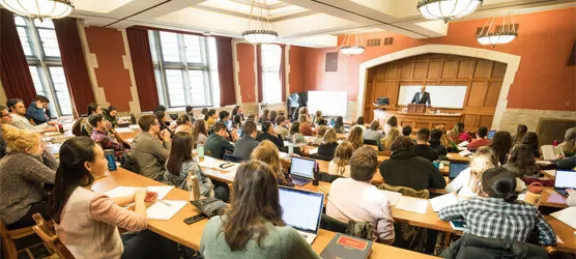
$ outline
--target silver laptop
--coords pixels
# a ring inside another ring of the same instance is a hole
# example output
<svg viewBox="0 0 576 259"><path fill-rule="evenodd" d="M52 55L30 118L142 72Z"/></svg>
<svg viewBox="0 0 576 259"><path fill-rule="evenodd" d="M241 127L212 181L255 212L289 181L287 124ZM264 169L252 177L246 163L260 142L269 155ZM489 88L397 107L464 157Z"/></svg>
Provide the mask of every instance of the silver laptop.
<svg viewBox="0 0 576 259"><path fill-rule="evenodd" d="M279 194L280 204L283 210L283 219L287 225L297 230L304 239L310 244L312 244L318 234L324 200L324 194L322 193L312 192L279 186Z"/></svg>
<svg viewBox="0 0 576 259"><path fill-rule="evenodd" d="M562 170L557 170L555 176L555 184L554 186L556 191L560 194L567 197L568 196L567 189L576 189L576 172L572 171Z"/></svg>
<svg viewBox="0 0 576 259"><path fill-rule="evenodd" d="M314 169L316 164L316 160L298 157L292 157L291 161L290 172L294 184L301 186L305 185L314 179Z"/></svg>

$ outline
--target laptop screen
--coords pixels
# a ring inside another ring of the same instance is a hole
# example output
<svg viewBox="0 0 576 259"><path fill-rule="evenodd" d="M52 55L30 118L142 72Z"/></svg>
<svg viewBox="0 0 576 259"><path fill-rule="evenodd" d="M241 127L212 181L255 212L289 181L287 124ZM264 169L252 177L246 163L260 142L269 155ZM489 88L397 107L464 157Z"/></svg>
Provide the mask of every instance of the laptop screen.
<svg viewBox="0 0 576 259"><path fill-rule="evenodd" d="M488 133L488 139L489 139L491 140L494 136L496 132L496 130L490 130Z"/></svg>
<svg viewBox="0 0 576 259"><path fill-rule="evenodd" d="M280 204L283 210L283 219L286 223L288 225L298 230L317 233L322 211L324 199L324 195L321 193L311 192L279 186L279 194Z"/></svg>
<svg viewBox="0 0 576 259"><path fill-rule="evenodd" d="M311 160L297 157L292 157L290 173L297 176L306 178L310 179L314 179L314 173L315 160Z"/></svg>
<svg viewBox="0 0 576 259"><path fill-rule="evenodd" d="M452 179L456 178L461 172L467 168L468 168L469 164L467 163L463 163L451 161L450 164L449 178Z"/></svg>
<svg viewBox="0 0 576 259"><path fill-rule="evenodd" d="M565 171L557 170L555 176L555 187L558 188L567 188L576 189L576 172L572 171Z"/></svg>

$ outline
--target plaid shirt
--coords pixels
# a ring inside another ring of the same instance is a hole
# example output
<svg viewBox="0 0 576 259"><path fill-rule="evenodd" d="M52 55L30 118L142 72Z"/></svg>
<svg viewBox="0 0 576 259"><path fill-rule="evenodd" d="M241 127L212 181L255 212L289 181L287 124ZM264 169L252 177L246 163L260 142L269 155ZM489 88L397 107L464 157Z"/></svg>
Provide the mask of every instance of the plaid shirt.
<svg viewBox="0 0 576 259"><path fill-rule="evenodd" d="M91 138L93 140L101 146L103 150L109 149L113 149L115 153L116 158L120 161L122 158L124 152L124 148L122 144L119 143L113 139L109 137L108 133L100 131L96 129L94 129L92 133Z"/></svg>
<svg viewBox="0 0 576 259"><path fill-rule="evenodd" d="M508 203L502 199L494 198L482 198L478 197L463 201L455 205L449 206L440 211L438 215L443 221L462 220L466 220L466 226L465 232L483 237L504 239L525 242L535 226L539 231L538 239L541 245L556 245L556 236L551 226L547 223L539 212L537 208L529 204L521 203Z"/></svg>

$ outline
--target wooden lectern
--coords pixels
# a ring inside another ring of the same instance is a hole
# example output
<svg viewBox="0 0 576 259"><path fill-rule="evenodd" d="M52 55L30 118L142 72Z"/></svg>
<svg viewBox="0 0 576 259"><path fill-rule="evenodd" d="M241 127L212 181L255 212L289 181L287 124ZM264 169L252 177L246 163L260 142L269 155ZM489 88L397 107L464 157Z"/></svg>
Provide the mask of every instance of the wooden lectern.
<svg viewBox="0 0 576 259"><path fill-rule="evenodd" d="M424 104L408 104L408 113L417 113L424 114L426 111L426 105Z"/></svg>

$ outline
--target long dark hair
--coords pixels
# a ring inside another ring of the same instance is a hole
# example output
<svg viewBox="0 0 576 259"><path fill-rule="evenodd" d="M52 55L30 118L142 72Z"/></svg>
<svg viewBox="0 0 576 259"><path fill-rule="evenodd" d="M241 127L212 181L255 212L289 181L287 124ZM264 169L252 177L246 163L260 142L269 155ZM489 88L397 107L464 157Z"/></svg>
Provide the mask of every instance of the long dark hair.
<svg viewBox="0 0 576 259"><path fill-rule="evenodd" d="M178 176L182 167L182 163L189 161L193 161L192 150L194 142L192 135L186 132L179 132L174 135L171 146L170 153L168 159L166 163L166 169L172 174Z"/></svg>
<svg viewBox="0 0 576 259"><path fill-rule="evenodd" d="M68 140L63 143L60 149L60 163L56 173L54 187L48 199L48 212L50 216L56 223L60 223L62 211L70 196L77 187L82 187L91 185L95 179L85 166L85 162L93 162L95 158L94 148L96 144L93 140L88 137L76 137Z"/></svg>
<svg viewBox="0 0 576 259"><path fill-rule="evenodd" d="M490 169L486 170L482 176L482 180L481 183L483 191L490 197L495 198L499 198L503 199L507 202L511 203L515 203L518 197L515 191L516 187L516 180L514 174L503 167L497 167Z"/></svg>
<svg viewBox="0 0 576 259"><path fill-rule="evenodd" d="M343 118L342 116L338 116L335 122L334 127L335 129L339 129L343 127L344 127Z"/></svg>
<svg viewBox="0 0 576 259"><path fill-rule="evenodd" d="M529 146L531 149L535 157L540 157L539 150L539 144L538 135L534 132L527 132L524 137L521 143Z"/></svg>
<svg viewBox="0 0 576 259"><path fill-rule="evenodd" d="M300 123L298 122L294 122L291 126L290 130L290 134L292 135L298 133L300 133Z"/></svg>
<svg viewBox="0 0 576 259"><path fill-rule="evenodd" d="M200 133L205 134L203 135L208 136L208 131L207 133L206 125L204 120L197 120L193 131L193 138L198 141L198 137Z"/></svg>
<svg viewBox="0 0 576 259"><path fill-rule="evenodd" d="M503 164L505 163L509 152L512 146L512 138L509 132L505 131L497 131L488 146L493 150L500 163ZM498 166L497 164L494 166Z"/></svg>
<svg viewBox="0 0 576 259"><path fill-rule="evenodd" d="M237 105L233 108L232 113L232 115L233 117L237 115L238 115L238 111L240 108L241 107Z"/></svg>
<svg viewBox="0 0 576 259"><path fill-rule="evenodd" d="M517 130L514 141L514 144L518 144L522 143L523 139L526 134L528 129L526 125L522 124L520 124L517 126Z"/></svg>
<svg viewBox="0 0 576 259"><path fill-rule="evenodd" d="M233 118L233 124L232 122L233 127L237 129L241 129L242 127L242 116L240 115L235 115Z"/></svg>
<svg viewBox="0 0 576 259"><path fill-rule="evenodd" d="M252 160L241 165L238 169L233 183L230 208L227 212L227 216L222 227L221 231L223 231L226 242L229 246L231 251L240 251L245 249L247 244L252 238L256 238L259 246L262 247L262 242L268 234L265 224L269 222L276 226L284 226L286 225L282 218L282 208L279 201L279 194L275 175L271 168L266 164L260 161Z"/></svg>
<svg viewBox="0 0 576 259"><path fill-rule="evenodd" d="M532 151L529 146L522 144L517 144L511 149L507 164L513 167L518 168L519 171L517 177L523 178L525 176L532 176L538 173L538 168L536 165L536 160Z"/></svg>

